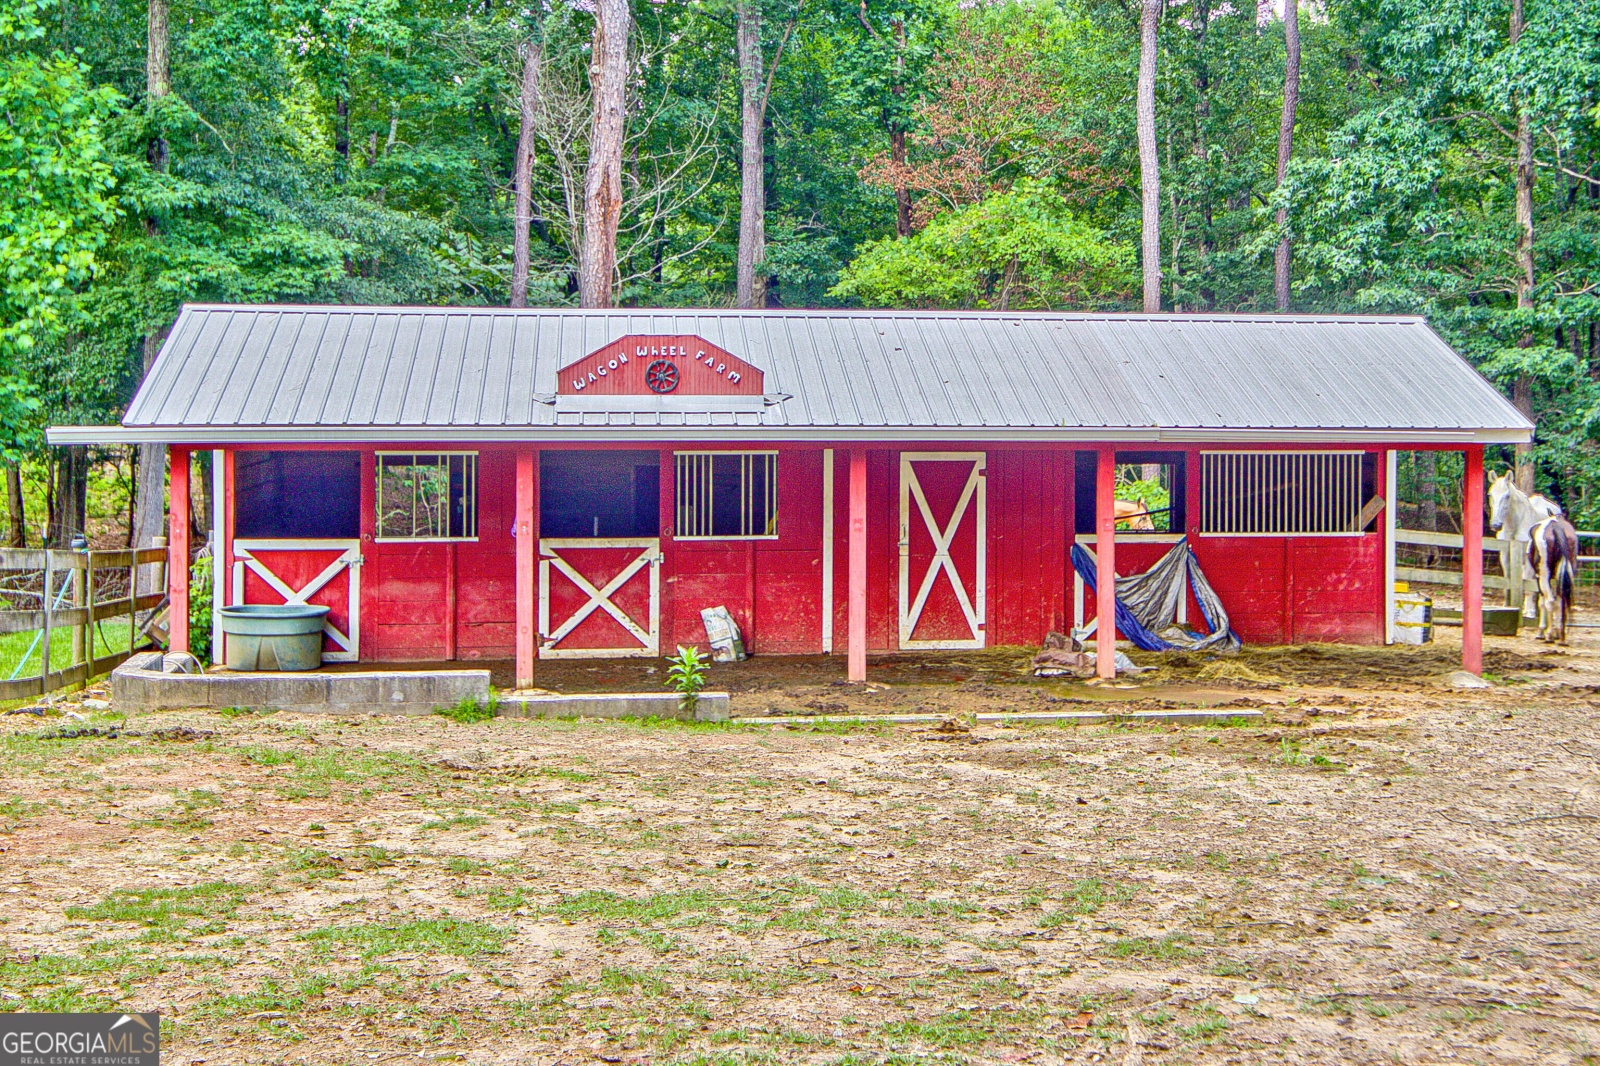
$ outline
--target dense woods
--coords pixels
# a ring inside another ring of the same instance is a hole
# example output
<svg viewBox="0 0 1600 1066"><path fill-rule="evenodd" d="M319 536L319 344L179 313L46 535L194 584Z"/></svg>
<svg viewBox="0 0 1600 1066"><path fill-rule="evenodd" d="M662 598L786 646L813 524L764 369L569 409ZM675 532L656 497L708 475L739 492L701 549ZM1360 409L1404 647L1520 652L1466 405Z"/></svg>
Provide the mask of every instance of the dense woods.
<svg viewBox="0 0 1600 1066"><path fill-rule="evenodd" d="M1042 0L956 4L932 0L609 0L530 7L381 0L0 0L0 94L4 94L0 213L0 419L9 463L45 461L43 425L115 419L184 300L557 305L871 306L1422 313L1539 422L1522 476L1562 500L1584 525L1600 518L1600 0L1327 0L1284 11L1283 0ZM49 508L63 530L82 509L85 460L63 452L50 458Z"/></svg>

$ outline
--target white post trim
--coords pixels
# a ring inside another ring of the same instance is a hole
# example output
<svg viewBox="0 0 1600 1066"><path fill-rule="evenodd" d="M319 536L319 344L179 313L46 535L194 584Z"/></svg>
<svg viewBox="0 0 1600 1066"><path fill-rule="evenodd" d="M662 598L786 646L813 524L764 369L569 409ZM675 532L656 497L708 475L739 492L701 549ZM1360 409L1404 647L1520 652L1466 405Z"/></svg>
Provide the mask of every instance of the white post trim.
<svg viewBox="0 0 1600 1066"><path fill-rule="evenodd" d="M823 654L832 654L834 647L834 592L835 454L834 448L826 448L822 454L822 522L821 551L822 583L821 650Z"/></svg>
<svg viewBox="0 0 1600 1066"><path fill-rule="evenodd" d="M1397 452L1387 449L1384 453L1385 471L1384 548L1385 557L1384 576L1385 587L1384 596L1384 638L1386 644L1394 644L1395 591L1397 508L1398 504L1397 477Z"/></svg>
<svg viewBox="0 0 1600 1066"><path fill-rule="evenodd" d="M222 536L224 528L225 497L224 488L224 450L216 449L211 451L212 461L212 504L213 518L209 535L212 559L212 592L213 598L211 656L212 662L226 662L224 636L221 626L220 608L228 605L225 593L227 582Z"/></svg>

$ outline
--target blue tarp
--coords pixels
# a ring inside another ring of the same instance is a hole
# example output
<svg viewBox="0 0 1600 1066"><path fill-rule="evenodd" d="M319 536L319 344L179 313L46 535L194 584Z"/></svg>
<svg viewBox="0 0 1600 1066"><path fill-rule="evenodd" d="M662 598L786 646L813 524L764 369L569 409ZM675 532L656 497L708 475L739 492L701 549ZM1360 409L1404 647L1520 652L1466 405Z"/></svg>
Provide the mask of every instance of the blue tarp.
<svg viewBox="0 0 1600 1066"><path fill-rule="evenodd" d="M1180 539L1169 552L1145 573L1116 578L1115 616L1117 629L1143 651L1198 650L1217 647L1235 651L1242 643L1232 629L1225 609L1204 575L1185 538ZM1182 598L1191 587L1209 631L1205 636L1178 626L1177 610ZM1091 592L1096 591L1096 557L1081 545L1074 544L1070 552L1073 566Z"/></svg>

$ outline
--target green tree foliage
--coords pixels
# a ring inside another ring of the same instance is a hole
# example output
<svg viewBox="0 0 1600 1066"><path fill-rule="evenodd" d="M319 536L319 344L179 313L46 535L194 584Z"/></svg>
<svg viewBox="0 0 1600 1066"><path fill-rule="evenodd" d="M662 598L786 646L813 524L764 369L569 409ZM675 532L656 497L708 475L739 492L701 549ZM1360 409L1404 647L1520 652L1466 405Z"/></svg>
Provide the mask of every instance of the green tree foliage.
<svg viewBox="0 0 1600 1066"><path fill-rule="evenodd" d="M0 50L8 99L0 244L8 281L0 315L0 422L9 440L44 421L114 419L140 377L145 338L161 335L184 300L504 304L508 290L522 45L540 48L542 78L533 166L532 303L572 302L589 105L586 64L593 16L576 2L520 7L383 0L171 0L172 94L145 97L145 0L0 0ZM1496 382L1530 384L1539 482L1586 523L1600 519L1600 0L1523 0L1525 28L1513 42L1510 0L1330 0L1304 9L1301 94L1290 177L1279 189L1275 160L1284 60L1283 30L1270 5L1170 0L1161 23L1157 101L1164 303L1172 311L1270 312L1277 207L1288 205L1294 310L1421 313ZM773 0L764 7L768 50L788 33L767 110L765 179L769 300L785 306L1132 307L1140 223L1134 113L1139 4L1121 0ZM636 0L618 279L626 305L719 305L732 301L740 181L739 92L730 4ZM1533 133L1533 285L1519 298L1514 136L1524 120ZM158 135L171 147L166 167L152 167L146 151Z"/></svg>
<svg viewBox="0 0 1600 1066"><path fill-rule="evenodd" d="M979 202L936 215L926 227L910 237L888 238L866 244L830 293L879 306L937 308L944 307L1005 309L1102 306L1126 298L1132 283L1132 248L1110 242L1101 230L1076 216L1059 190L1051 184L1025 178L1007 190L990 194Z"/></svg>
<svg viewBox="0 0 1600 1066"><path fill-rule="evenodd" d="M46 5L29 0L6 0L0 7L0 166L0 357L0 450L15 458L38 408L39 349L61 333L73 313L75 297L95 274L97 254L116 215L111 164L104 140L104 123L117 95L111 87L91 87L79 57L49 45L42 22Z"/></svg>

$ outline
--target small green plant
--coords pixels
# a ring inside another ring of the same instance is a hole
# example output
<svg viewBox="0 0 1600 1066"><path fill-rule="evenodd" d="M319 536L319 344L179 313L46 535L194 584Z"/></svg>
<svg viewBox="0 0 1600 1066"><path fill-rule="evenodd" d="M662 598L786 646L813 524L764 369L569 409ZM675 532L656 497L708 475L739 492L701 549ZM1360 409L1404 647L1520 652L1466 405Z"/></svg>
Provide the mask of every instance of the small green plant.
<svg viewBox="0 0 1600 1066"><path fill-rule="evenodd" d="M699 694L705 687L708 661L700 655L697 648L690 646L678 646L678 655L668 658L670 667L666 684L679 694L681 709L691 716L697 708Z"/></svg>
<svg viewBox="0 0 1600 1066"><path fill-rule="evenodd" d="M203 665L209 665L211 661L212 616L213 602L212 557L204 555L193 562L190 572L189 611L190 651Z"/></svg>
<svg viewBox="0 0 1600 1066"><path fill-rule="evenodd" d="M436 708L435 713L462 724L472 724L491 720L498 715L498 702L492 693L487 701L481 701L475 698L464 699L452 708Z"/></svg>

